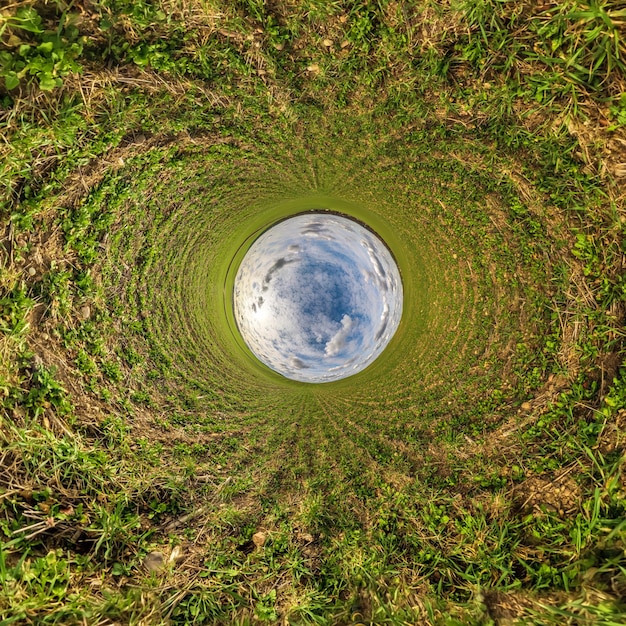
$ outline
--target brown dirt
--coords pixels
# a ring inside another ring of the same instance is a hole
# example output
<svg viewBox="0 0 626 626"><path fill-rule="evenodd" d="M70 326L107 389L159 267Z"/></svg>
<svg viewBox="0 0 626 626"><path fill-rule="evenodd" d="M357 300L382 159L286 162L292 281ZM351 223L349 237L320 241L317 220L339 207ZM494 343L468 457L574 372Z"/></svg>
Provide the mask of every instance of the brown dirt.
<svg viewBox="0 0 626 626"><path fill-rule="evenodd" d="M536 609L538 599L544 604L556 606L561 603L566 594L557 594L536 599L528 595L515 592L501 592L488 590L483 593L484 602L487 608L489 615L494 621L496 626L512 626L518 623L520 619L529 613L529 610Z"/></svg>
<svg viewBox="0 0 626 626"><path fill-rule="evenodd" d="M582 503L582 491L578 484L567 474L577 468L576 466L556 476L537 476L529 478L514 488L513 493L513 502L522 514L542 515L548 512L555 513L561 518L574 516L579 510Z"/></svg>

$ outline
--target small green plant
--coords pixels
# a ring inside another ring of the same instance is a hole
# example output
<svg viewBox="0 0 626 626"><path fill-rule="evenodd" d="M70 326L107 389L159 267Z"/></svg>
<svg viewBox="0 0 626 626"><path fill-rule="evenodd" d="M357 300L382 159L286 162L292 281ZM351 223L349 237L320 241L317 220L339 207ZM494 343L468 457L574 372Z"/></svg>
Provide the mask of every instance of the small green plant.
<svg viewBox="0 0 626 626"><path fill-rule="evenodd" d="M71 410L72 406L65 389L54 377L54 371L44 366L37 366L32 374L30 388L24 399L24 406L32 413L33 417L37 418L48 409L52 408L61 415L67 415Z"/></svg>
<svg viewBox="0 0 626 626"><path fill-rule="evenodd" d="M112 382L119 382L123 379L122 371L118 362L114 360L108 359L110 360L104 360L100 365L100 369L105 376Z"/></svg>
<svg viewBox="0 0 626 626"><path fill-rule="evenodd" d="M42 18L33 6L23 6L18 8L13 16L0 16L0 36L5 36L9 50L0 51L0 77L4 77L5 88L8 92L18 87L21 83L28 84L36 79L40 90L49 91L61 86L63 77L72 72L79 72L81 67L77 60L81 57L83 46L78 30L73 23L75 16L63 13L55 31L45 30ZM36 41L27 42L20 38L27 34Z"/></svg>
<svg viewBox="0 0 626 626"><path fill-rule="evenodd" d="M24 335L29 327L28 316L35 302L27 295L28 291L23 283L17 283L9 293L0 298L0 332L4 333L9 336L17 338Z"/></svg>
<svg viewBox="0 0 626 626"><path fill-rule="evenodd" d="M613 123L609 128L612 132L618 128L626 126L626 93L622 93L616 101L610 108L610 112L612 117Z"/></svg>
<svg viewBox="0 0 626 626"><path fill-rule="evenodd" d="M36 292L48 304L47 314L54 319L66 317L72 309L75 286L73 279L73 272L68 269L63 269L55 264L45 273L41 282L36 285Z"/></svg>
<svg viewBox="0 0 626 626"><path fill-rule="evenodd" d="M98 369L92 357L82 348L78 353L76 360L76 364L80 372L86 376L91 378L97 373Z"/></svg>

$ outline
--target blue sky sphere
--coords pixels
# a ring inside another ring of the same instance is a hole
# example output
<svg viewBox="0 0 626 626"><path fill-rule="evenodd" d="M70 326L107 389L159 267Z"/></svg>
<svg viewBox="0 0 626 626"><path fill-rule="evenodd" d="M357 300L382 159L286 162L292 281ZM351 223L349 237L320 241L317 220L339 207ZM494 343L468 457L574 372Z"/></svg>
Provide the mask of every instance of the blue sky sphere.
<svg viewBox="0 0 626 626"><path fill-rule="evenodd" d="M401 319L403 294L399 270L389 250L377 236L354 220L331 213L305 213L282 221L263 233L250 247L237 272L234 288L234 313L239 330L248 347L261 362L289 379L313 383L330 382L350 376L364 369L378 357L396 332Z"/></svg>

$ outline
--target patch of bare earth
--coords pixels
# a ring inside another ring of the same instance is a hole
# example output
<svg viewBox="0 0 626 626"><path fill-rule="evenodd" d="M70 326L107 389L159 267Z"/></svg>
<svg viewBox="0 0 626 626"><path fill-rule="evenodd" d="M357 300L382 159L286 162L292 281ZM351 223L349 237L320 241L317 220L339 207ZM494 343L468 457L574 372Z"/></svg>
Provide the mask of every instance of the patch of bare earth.
<svg viewBox="0 0 626 626"><path fill-rule="evenodd" d="M555 476L533 476L516 486L513 491L513 501L517 509L523 514L542 515L546 513L553 513L562 518L574 516L580 509L582 502L582 490L570 475L576 466Z"/></svg>

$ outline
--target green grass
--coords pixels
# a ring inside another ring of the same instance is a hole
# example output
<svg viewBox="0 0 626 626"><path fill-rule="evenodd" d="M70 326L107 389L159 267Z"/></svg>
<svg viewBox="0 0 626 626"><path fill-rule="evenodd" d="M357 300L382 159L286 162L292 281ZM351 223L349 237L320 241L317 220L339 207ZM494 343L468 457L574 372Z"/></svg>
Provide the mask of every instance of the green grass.
<svg viewBox="0 0 626 626"><path fill-rule="evenodd" d="M473 0L446 2L262 2L98 0L88 10L56 0L6 8L0 18L1 170L0 331L0 622L19 624L351 624L622 624L626 619L624 432L626 409L624 352L624 202L619 179L624 153L624 10L607 2L526 3ZM285 215L322 206L355 216L380 233L398 258L406 295L402 325L382 358L359 375L332 384L308 385L282 379L254 360L235 329L230 295L237 264L258 232Z"/></svg>

